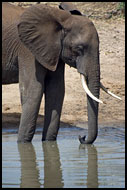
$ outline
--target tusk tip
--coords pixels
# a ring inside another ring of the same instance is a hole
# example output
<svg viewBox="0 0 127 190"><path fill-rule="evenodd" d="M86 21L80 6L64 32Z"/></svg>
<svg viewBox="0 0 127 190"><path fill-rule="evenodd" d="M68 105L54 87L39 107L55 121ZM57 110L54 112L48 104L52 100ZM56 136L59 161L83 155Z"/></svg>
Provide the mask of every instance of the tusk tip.
<svg viewBox="0 0 127 190"><path fill-rule="evenodd" d="M100 100L99 102L103 104L104 102Z"/></svg>
<svg viewBox="0 0 127 190"><path fill-rule="evenodd" d="M122 98L121 98L110 91L109 92L108 88L105 88L103 84L100 82L100 88L102 88L102 90L103 90L108 94L117 99L122 100Z"/></svg>

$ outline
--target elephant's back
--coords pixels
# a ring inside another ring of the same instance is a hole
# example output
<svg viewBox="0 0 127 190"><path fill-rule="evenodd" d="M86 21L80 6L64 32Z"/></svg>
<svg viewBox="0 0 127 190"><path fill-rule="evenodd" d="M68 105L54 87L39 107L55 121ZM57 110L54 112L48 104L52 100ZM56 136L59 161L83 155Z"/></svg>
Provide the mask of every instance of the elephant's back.
<svg viewBox="0 0 127 190"><path fill-rule="evenodd" d="M2 27L7 27L5 26L14 23L12 22L18 21L18 18L19 20L21 14L23 13L25 9L21 7L16 6L6 2L3 2L2 5Z"/></svg>
<svg viewBox="0 0 127 190"><path fill-rule="evenodd" d="M11 4L5 2L3 3L2 4L2 83L5 84L17 83L18 81L18 51L20 47L20 41L18 37L17 24L21 14L23 13L25 9L21 8L22 7L15 6Z"/></svg>

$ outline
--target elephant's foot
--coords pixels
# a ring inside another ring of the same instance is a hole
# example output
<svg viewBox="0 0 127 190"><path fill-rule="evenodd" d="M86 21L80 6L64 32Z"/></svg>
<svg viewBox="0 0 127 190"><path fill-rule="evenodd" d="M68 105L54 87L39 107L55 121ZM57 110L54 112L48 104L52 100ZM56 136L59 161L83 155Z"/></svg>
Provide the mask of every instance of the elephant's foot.
<svg viewBox="0 0 127 190"><path fill-rule="evenodd" d="M17 143L31 143L32 140L27 140L21 139L23 140L17 140Z"/></svg>
<svg viewBox="0 0 127 190"><path fill-rule="evenodd" d="M29 137L27 136L28 137L20 136L19 134L17 141L17 143L31 143L32 139L33 139L33 135Z"/></svg>
<svg viewBox="0 0 127 190"><path fill-rule="evenodd" d="M56 139L42 139L42 143L44 141L56 141Z"/></svg>
<svg viewBox="0 0 127 190"><path fill-rule="evenodd" d="M50 131L52 132L48 131L47 134L44 130L42 136L42 141L56 141L57 137L57 133L55 132L54 132Z"/></svg>
<svg viewBox="0 0 127 190"><path fill-rule="evenodd" d="M56 141L56 137L48 137L44 138L43 136L42 141Z"/></svg>

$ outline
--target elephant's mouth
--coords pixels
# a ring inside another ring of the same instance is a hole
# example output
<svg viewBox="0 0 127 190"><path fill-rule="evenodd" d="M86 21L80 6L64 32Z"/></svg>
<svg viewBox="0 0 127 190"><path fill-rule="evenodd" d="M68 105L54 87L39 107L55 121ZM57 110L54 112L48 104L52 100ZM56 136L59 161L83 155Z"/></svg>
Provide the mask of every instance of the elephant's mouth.
<svg viewBox="0 0 127 190"><path fill-rule="evenodd" d="M82 74L80 74L81 78L81 81L84 89L87 95L88 95L94 100L99 103L104 103L102 101L94 96L89 89L87 85L87 82L85 76ZM123 100L118 96L116 95L111 92L105 87L104 86L100 81L100 88L106 92L108 94L120 100Z"/></svg>
<svg viewBox="0 0 127 190"><path fill-rule="evenodd" d="M67 65L68 64L71 68L72 67L76 68L76 63L75 59L71 58L66 58L68 59L64 58L64 63L65 61Z"/></svg>

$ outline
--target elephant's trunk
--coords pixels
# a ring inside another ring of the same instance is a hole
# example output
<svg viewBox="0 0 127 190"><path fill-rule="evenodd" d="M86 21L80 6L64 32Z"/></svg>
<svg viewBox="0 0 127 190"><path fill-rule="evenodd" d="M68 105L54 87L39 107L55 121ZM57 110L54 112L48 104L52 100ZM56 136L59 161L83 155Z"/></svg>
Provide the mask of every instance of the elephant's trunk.
<svg viewBox="0 0 127 190"><path fill-rule="evenodd" d="M95 140L97 136L98 132L98 102L94 100L88 95L87 96L87 101L88 117L88 135L86 140L85 141L85 137L86 136L82 137L79 136L79 139L82 144L92 144ZM98 99L99 99L100 85L100 72L99 63L96 68L96 70L94 67L93 71L90 71L88 77L87 84L88 82L88 87L93 96L94 96Z"/></svg>

